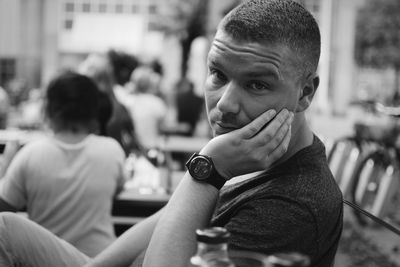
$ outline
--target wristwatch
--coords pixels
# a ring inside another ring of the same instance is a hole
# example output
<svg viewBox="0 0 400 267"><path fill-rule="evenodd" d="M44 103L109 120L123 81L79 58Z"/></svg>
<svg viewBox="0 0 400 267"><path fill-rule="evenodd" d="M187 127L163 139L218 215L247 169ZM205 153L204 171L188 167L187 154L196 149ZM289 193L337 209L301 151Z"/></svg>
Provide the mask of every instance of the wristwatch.
<svg viewBox="0 0 400 267"><path fill-rule="evenodd" d="M186 166L189 172L193 179L197 181L210 184L220 190L227 180L218 173L211 158L211 157L205 155L201 155L194 153L187 162Z"/></svg>

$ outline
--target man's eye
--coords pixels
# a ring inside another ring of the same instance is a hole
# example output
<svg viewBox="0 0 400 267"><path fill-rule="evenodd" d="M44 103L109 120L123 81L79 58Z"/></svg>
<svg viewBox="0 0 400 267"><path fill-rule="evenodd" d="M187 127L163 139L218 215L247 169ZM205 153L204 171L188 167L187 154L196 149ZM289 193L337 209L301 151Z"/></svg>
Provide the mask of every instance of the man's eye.
<svg viewBox="0 0 400 267"><path fill-rule="evenodd" d="M210 68L209 72L211 77L213 78L213 81L218 82L224 82L226 80L226 76L220 71L216 69Z"/></svg>
<svg viewBox="0 0 400 267"><path fill-rule="evenodd" d="M249 84L249 88L256 91L268 90L269 88L270 87L266 84L262 82L252 82L250 83Z"/></svg>

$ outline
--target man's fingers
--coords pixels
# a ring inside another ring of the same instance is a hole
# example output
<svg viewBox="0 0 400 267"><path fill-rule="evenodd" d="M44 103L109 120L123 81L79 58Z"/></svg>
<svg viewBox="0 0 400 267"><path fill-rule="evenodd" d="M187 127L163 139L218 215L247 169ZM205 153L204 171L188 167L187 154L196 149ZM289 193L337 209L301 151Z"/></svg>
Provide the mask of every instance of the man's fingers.
<svg viewBox="0 0 400 267"><path fill-rule="evenodd" d="M285 123L287 124L291 124L293 117L292 113L285 109L281 111L270 121L272 122L268 123L268 126L263 128L258 132L256 136L253 137L254 142L255 142L261 146L268 144L271 140L273 140L280 129Z"/></svg>
<svg viewBox="0 0 400 267"><path fill-rule="evenodd" d="M244 131L242 133L242 137L245 139L249 139L256 135L257 133L261 131L263 127L264 127L273 119L276 114L276 110L272 109L265 112L259 116L247 125L240 130Z"/></svg>
<svg viewBox="0 0 400 267"><path fill-rule="evenodd" d="M291 127L290 125L286 125L281 128L285 131L285 132L282 137L281 142L277 143L277 146L273 150L268 156L268 161L270 162L274 162L280 158L286 153L291 137ZM283 133L278 133L281 134Z"/></svg>
<svg viewBox="0 0 400 267"><path fill-rule="evenodd" d="M289 131L291 127L291 125L293 118L293 113L290 113L290 114L283 123L279 125L279 129L275 130L277 131L272 131L263 133L263 132L258 135L260 136L254 137L258 139L257 142L258 146L262 147L264 146L268 147L268 150L271 151L275 150L283 141L288 134Z"/></svg>

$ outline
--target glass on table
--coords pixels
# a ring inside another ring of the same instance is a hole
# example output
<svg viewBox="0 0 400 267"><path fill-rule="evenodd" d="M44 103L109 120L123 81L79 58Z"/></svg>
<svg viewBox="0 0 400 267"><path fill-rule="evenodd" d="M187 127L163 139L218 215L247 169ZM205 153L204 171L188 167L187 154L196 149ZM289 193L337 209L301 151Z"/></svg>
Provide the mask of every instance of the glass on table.
<svg viewBox="0 0 400 267"><path fill-rule="evenodd" d="M125 185L125 189L132 189L136 191L141 194L166 194L166 188L164 180L167 179L167 172L163 166L155 166L146 156L142 155L132 155L127 158L125 168L128 173L129 179Z"/></svg>

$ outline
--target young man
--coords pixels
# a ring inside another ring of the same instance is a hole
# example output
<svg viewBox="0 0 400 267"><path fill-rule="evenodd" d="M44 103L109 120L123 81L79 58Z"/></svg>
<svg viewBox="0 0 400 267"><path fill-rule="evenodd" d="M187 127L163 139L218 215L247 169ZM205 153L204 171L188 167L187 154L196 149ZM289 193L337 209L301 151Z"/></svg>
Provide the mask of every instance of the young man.
<svg viewBox="0 0 400 267"><path fill-rule="evenodd" d="M69 257L69 266L81 266L83 262L88 262L87 266L129 266L140 255L144 256L143 266L188 266L189 258L196 252L195 229L213 225L226 227L231 234L229 249L255 251L267 254L286 251L297 251L310 256L312 266L332 266L342 228L342 195L329 170L326 160L324 147L307 125L304 113L310 104L319 82L316 72L320 50L320 36L318 26L310 14L298 4L289 0L251 0L242 4L227 15L220 24L208 56L209 73L205 86L205 97L209 121L215 136L200 152L189 160L187 172L165 208L130 229L94 260L90 260L52 239L52 251L48 251L47 260L50 254L65 259L65 254L75 254ZM9 215L2 216L3 221L13 221L7 225L12 225L16 219ZM17 231L9 228L8 237ZM3 226L0 238L6 230ZM33 248L35 256L39 249Z"/></svg>

